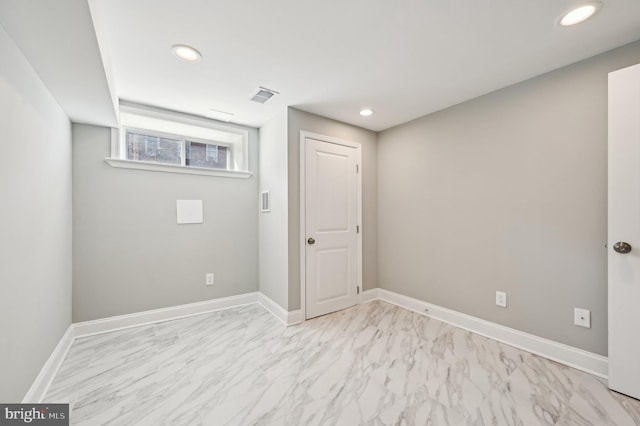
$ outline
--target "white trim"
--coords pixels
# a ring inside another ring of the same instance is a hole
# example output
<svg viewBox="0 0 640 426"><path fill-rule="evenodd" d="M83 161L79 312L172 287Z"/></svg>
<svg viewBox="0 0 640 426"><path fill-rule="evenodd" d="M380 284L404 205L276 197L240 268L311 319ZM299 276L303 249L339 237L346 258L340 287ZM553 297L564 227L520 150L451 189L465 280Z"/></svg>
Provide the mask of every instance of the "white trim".
<svg viewBox="0 0 640 426"><path fill-rule="evenodd" d="M360 303L367 303L376 300L381 300L381 298L378 290L381 290L378 288L373 288L375 289L365 290L367 291L362 291L360 295Z"/></svg>
<svg viewBox="0 0 640 426"><path fill-rule="evenodd" d="M277 303L263 293L258 293L258 302L266 309L275 317L281 321L284 325L289 326L297 324L301 322L301 310L293 311L289 312Z"/></svg>
<svg viewBox="0 0 640 426"><path fill-rule="evenodd" d="M607 357L557 342L518 330L488 321L393 292L385 289L378 288L371 290L367 290L362 298L368 301L378 299L427 316L437 319L455 326L541 356L606 379L608 375L608 361Z"/></svg>
<svg viewBox="0 0 640 426"><path fill-rule="evenodd" d="M364 292L363 283L363 241L362 237L363 233L363 205L362 201L363 191L363 181L362 148L360 143L356 144L357 156L357 197L356 201L357 217L357 256L357 300L359 300L359 296Z"/></svg>
<svg viewBox="0 0 640 426"><path fill-rule="evenodd" d="M300 131L299 150L299 168L300 172L299 179L299 237L302 241L299 247L300 257L299 261L300 267L300 309L302 317L302 321L306 321L306 233L306 147L305 139L308 133L304 131Z"/></svg>
<svg viewBox="0 0 640 426"><path fill-rule="evenodd" d="M200 172L172 167L164 167L165 165L153 162L136 162L129 164L107 162L114 167L128 168L151 171L159 171L202 175L232 177L247 177L251 176L249 164L249 129L243 126L224 124L211 119L159 108L124 101L120 101L119 130L112 133L111 150L110 160L126 161L126 135L127 129L160 136L168 136L175 139L179 139L182 146L181 167L185 166L185 148L186 140L228 147L227 153L229 170L215 171L205 168L200 168ZM140 166L140 163L153 164L161 167Z"/></svg>
<svg viewBox="0 0 640 426"><path fill-rule="evenodd" d="M302 130L300 133L300 141L303 142L305 138L310 138L329 143L345 146L358 149L361 148L361 144L359 143L337 138L306 131Z"/></svg>
<svg viewBox="0 0 640 426"><path fill-rule="evenodd" d="M232 141L226 137L215 137L211 140L223 142L231 142L234 147L234 170L241 171L246 171L250 170L249 157L249 132L247 127L224 123L208 118L151 106L139 104L123 100L120 100L120 113L135 115L163 121L210 129L230 135L235 135ZM124 148L124 141L122 141L121 149L119 158L123 158ZM125 127L124 123L121 119L120 128ZM124 140L122 132L119 137ZM111 158L117 157L112 153Z"/></svg>
<svg viewBox="0 0 640 426"><path fill-rule="evenodd" d="M259 292L253 292L239 295L215 299L206 301L180 305L164 308L111 317L95 320L82 322L73 324L75 331L75 337L79 338L102 333L114 331L155 323L183 318L229 308L250 304L259 302Z"/></svg>
<svg viewBox="0 0 640 426"><path fill-rule="evenodd" d="M357 282L361 295L363 292L363 256L362 237L363 233L362 218L362 161L361 144L341 139L302 130L300 131L299 148L300 153L299 162L300 175L299 176L299 191L300 205L299 207L300 237L302 241L300 245L300 313L301 317L300 322L306 321L306 208L306 146L305 139L309 138L329 143L355 148L357 151L359 171L357 177L357 220L360 231L357 235ZM359 294L357 298L357 304L361 299Z"/></svg>
<svg viewBox="0 0 640 426"><path fill-rule="evenodd" d="M24 403L41 403L75 339L139 326L182 318L254 303L260 304L284 324L288 326L303 322L304 318L302 310L288 312L267 296L259 292L253 292L240 295L130 314L71 324L44 365L22 401ZM381 300L430 317L567 365L607 379L608 361L606 357L520 331L383 289L377 288L361 292L360 303L365 303L375 300Z"/></svg>
<svg viewBox="0 0 640 426"><path fill-rule="evenodd" d="M22 401L24 403L38 403L42 401L73 343L77 339L99 334L188 317L231 308L251 304L259 304L287 326L302 322L301 310L288 312L261 292L252 292L243 294L200 302L169 307L71 324L60 340L38 375Z"/></svg>
<svg viewBox="0 0 640 426"><path fill-rule="evenodd" d="M197 175L225 177L236 178L250 178L253 174L252 172L231 170L221 170L187 166L155 163L151 162L128 160L117 158L110 158L104 158L106 163L115 168L119 168L139 170L175 173Z"/></svg>
<svg viewBox="0 0 640 426"><path fill-rule="evenodd" d="M122 156L121 154L123 151L121 140L119 133L119 129L115 128L111 128L111 156L115 158L121 158Z"/></svg>
<svg viewBox="0 0 640 426"><path fill-rule="evenodd" d="M302 310L297 310L293 311L289 311L287 314L287 326L290 326L299 324L303 322L304 318L302 314Z"/></svg>
<svg viewBox="0 0 640 426"><path fill-rule="evenodd" d="M71 324L66 331L43 366L27 393L23 398L22 403L41 403L50 385L55 377L67 354L73 343L75 337L73 324Z"/></svg>

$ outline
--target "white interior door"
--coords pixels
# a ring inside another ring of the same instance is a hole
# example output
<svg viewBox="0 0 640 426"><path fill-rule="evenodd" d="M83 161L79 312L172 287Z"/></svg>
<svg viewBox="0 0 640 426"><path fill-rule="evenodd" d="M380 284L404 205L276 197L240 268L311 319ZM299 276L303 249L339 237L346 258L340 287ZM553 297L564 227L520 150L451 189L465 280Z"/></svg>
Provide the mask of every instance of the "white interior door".
<svg viewBox="0 0 640 426"><path fill-rule="evenodd" d="M640 398L640 65L609 73L608 188L608 268L609 388L636 398ZM630 247L631 251L625 253Z"/></svg>
<svg viewBox="0 0 640 426"><path fill-rule="evenodd" d="M360 182L359 175L360 150L358 146L346 146L305 136L305 199L305 235L305 310L306 318L311 318L346 308L356 304L359 290L359 201Z"/></svg>

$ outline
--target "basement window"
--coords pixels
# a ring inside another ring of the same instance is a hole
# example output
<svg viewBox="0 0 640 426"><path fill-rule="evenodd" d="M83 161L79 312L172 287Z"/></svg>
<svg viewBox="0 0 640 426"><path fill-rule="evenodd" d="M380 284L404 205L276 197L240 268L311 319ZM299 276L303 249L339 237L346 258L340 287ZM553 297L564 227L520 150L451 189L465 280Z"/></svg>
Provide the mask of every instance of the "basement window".
<svg viewBox="0 0 640 426"><path fill-rule="evenodd" d="M228 170L232 163L231 159L232 145L208 140L198 140L188 139L179 135L163 134L137 129L125 128L126 160L158 163L223 170Z"/></svg>
<svg viewBox="0 0 640 426"><path fill-rule="evenodd" d="M112 132L111 157L104 160L113 167L176 173L248 178L252 175L248 170L248 131L219 124L213 120L141 106L121 103L120 129Z"/></svg>

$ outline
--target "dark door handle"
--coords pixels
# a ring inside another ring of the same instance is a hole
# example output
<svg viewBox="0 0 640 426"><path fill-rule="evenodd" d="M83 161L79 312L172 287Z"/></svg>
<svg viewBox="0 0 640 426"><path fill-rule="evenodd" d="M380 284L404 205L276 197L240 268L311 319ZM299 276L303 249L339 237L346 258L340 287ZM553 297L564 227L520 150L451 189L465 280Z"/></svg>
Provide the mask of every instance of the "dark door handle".
<svg viewBox="0 0 640 426"><path fill-rule="evenodd" d="M309 238L308 238L307 242L310 246L311 245L315 244L315 239L311 237Z"/></svg>
<svg viewBox="0 0 640 426"><path fill-rule="evenodd" d="M616 242L613 247L614 250L619 253L624 254L629 253L632 249L631 245L625 242Z"/></svg>

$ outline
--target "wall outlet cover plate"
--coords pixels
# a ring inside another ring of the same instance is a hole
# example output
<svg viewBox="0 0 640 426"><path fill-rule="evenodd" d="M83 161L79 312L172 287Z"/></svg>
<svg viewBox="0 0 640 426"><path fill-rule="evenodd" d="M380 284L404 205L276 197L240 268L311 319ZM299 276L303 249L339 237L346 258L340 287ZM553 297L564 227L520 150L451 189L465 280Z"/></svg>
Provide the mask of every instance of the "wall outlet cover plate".
<svg viewBox="0 0 640 426"><path fill-rule="evenodd" d="M574 310L574 324L582 327L589 328L590 328L590 311L586 309L576 308Z"/></svg>
<svg viewBox="0 0 640 426"><path fill-rule="evenodd" d="M206 275L206 279L205 284L209 286L212 285L214 285L214 274L212 273L207 273Z"/></svg>

